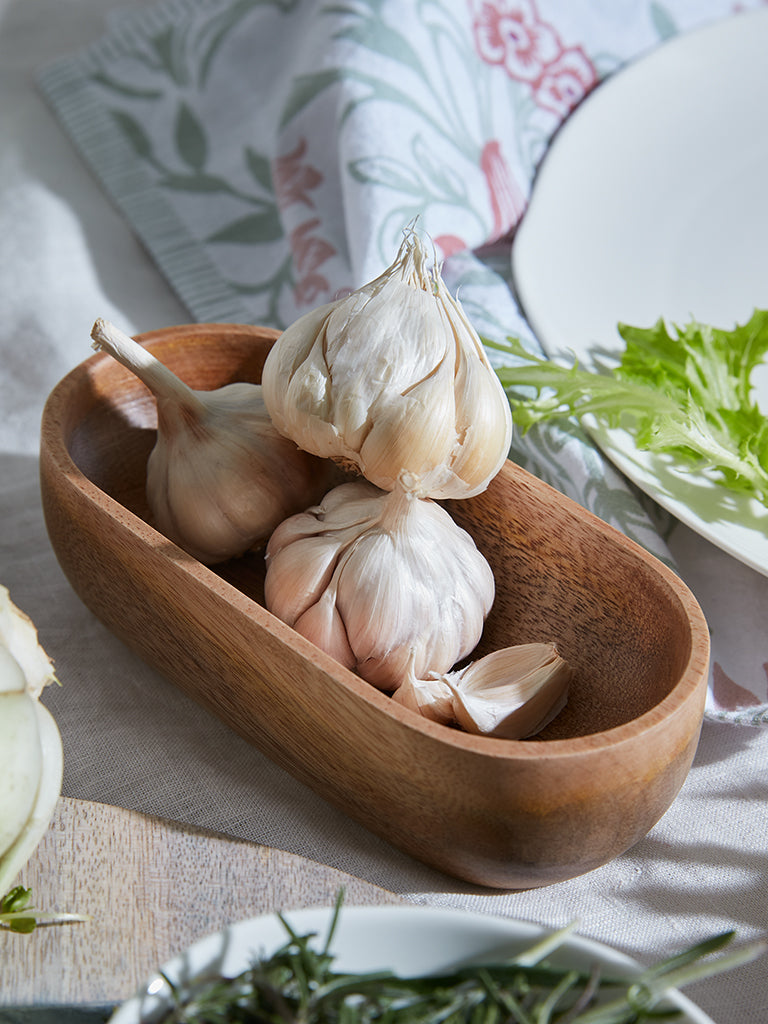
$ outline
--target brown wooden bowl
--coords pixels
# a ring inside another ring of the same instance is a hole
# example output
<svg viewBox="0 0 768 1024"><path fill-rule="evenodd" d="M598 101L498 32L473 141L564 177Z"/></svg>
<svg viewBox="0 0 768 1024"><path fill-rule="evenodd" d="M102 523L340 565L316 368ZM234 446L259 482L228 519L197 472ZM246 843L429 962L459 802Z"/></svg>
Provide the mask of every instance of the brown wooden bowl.
<svg viewBox="0 0 768 1024"><path fill-rule="evenodd" d="M498 592L477 654L514 643L553 640L576 671L566 709L533 741L511 741L474 736L424 720L331 659L263 608L263 557L255 554L208 569L152 528L144 494L145 465L155 438L155 401L136 378L105 354L96 354L70 372L50 394L43 414L40 468L45 521L55 553L78 596L106 626L169 679L321 796L396 846L435 868L476 884L512 889L542 886L587 872L618 856L642 838L668 808L686 777L697 745L704 705L709 651L708 628L694 597L676 575L638 545L510 461L482 495L448 505L455 518L470 532L494 569ZM276 331L241 325L192 325L154 331L138 337L157 357L194 388L211 389L239 379L257 382Z"/></svg>

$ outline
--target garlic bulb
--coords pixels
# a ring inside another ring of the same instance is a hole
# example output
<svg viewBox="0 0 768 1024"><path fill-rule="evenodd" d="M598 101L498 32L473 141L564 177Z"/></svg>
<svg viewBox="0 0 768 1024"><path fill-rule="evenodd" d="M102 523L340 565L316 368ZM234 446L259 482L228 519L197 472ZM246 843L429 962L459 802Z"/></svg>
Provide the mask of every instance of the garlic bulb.
<svg viewBox="0 0 768 1024"><path fill-rule="evenodd" d="M36 629L30 619L14 605L6 588L0 586L0 752L0 896L4 892L31 855L48 827L61 791L63 760L62 742L55 720L38 699L44 687L55 680L53 666L38 641Z"/></svg>
<svg viewBox="0 0 768 1024"><path fill-rule="evenodd" d="M278 523L320 497L329 485L329 466L305 452L275 430L268 415L259 384L233 383L209 392L192 390L137 342L104 320L98 320L91 331L95 348L105 350L137 376L156 397L158 421L157 440L148 462L146 488L148 503L158 530L200 561L213 565L262 545Z"/></svg>
<svg viewBox="0 0 768 1024"><path fill-rule="evenodd" d="M379 277L348 296L305 314L284 331L268 354L262 380L265 401L276 427L307 451L356 468L366 479L385 490L392 490L404 472L410 475L420 497L466 498L484 490L506 460L513 430L509 401L486 356L479 337L446 287L436 266L428 271L426 253L416 233L408 232L392 265Z"/></svg>
<svg viewBox="0 0 768 1024"><path fill-rule="evenodd" d="M416 673L444 672L476 646L494 597L493 572L467 532L460 528L443 508L430 500L415 498L407 480L388 493L360 479L334 488L319 505L286 520L275 531L267 544L265 592L266 608L339 661L379 688L390 691L400 685L411 661Z"/></svg>
<svg viewBox="0 0 768 1024"><path fill-rule="evenodd" d="M457 725L468 732L510 739L523 739L539 733L565 707L573 669L560 657L553 643L530 643L497 650L461 669L440 675L433 673L426 679L419 679L410 665L407 678L394 695L393 699L432 720L448 725Z"/></svg>

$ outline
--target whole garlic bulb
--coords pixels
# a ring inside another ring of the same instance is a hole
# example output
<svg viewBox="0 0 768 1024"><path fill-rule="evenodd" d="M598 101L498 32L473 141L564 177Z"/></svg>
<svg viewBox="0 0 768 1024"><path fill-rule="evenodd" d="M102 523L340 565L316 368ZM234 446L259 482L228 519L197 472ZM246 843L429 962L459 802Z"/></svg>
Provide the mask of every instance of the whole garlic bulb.
<svg viewBox="0 0 768 1024"><path fill-rule="evenodd" d="M394 700L441 724L456 725L468 732L509 739L523 739L535 735L557 716L566 704L572 675L572 668L558 653L554 643L529 643L498 649L460 669L442 674L432 673L426 678L419 678L410 664L407 678L393 696Z"/></svg>
<svg viewBox="0 0 768 1024"><path fill-rule="evenodd" d="M389 493L359 479L334 488L319 505L290 518L277 528L267 544L265 594L267 608L323 650L382 690L395 690L404 679L410 662L418 674L446 671L476 646L495 595L493 571L468 533L458 526L444 509L431 500L416 498L408 487L399 484Z"/></svg>
<svg viewBox="0 0 768 1024"><path fill-rule="evenodd" d="M428 271L426 251L415 232L408 232L392 265L382 275L345 298L313 310L290 325L277 340L267 357L262 380L266 404L277 428L305 450L355 467L366 479L385 490L392 490L403 473L408 473L420 496L465 499L484 490L506 460L513 430L509 401L484 351L480 338L448 291L436 266Z"/></svg>
<svg viewBox="0 0 768 1024"><path fill-rule="evenodd" d="M212 565L263 545L277 524L319 498L330 485L329 465L304 452L277 431L271 423L259 384L233 383L209 392L192 390L142 346L105 320L98 320L92 329L93 347L104 350L129 369L150 389L156 399L158 420L157 440L147 463L146 497L158 530L200 561Z"/></svg>

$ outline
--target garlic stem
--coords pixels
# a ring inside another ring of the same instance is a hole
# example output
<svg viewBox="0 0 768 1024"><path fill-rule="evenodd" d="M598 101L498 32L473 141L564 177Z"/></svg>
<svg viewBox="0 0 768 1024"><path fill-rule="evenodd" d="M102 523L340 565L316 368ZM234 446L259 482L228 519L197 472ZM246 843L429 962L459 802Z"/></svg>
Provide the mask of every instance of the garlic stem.
<svg viewBox="0 0 768 1024"><path fill-rule="evenodd" d="M408 508L411 501L418 500L416 488L418 480L411 474L402 473L398 478L392 491L388 493L381 503L381 510L378 520L379 528L389 533L395 532L403 528L403 524L407 522Z"/></svg>
<svg viewBox="0 0 768 1024"><path fill-rule="evenodd" d="M202 416L205 410L201 398L145 348L110 322L100 318L95 322L91 332L94 349L104 350L141 380L156 398L173 401Z"/></svg>

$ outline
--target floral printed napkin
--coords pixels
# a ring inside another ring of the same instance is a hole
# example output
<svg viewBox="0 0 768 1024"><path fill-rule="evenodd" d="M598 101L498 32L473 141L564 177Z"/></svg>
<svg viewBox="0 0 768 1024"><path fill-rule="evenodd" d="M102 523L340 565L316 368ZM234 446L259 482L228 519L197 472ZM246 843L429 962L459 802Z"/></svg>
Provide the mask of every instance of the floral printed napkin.
<svg viewBox="0 0 768 1024"><path fill-rule="evenodd" d="M304 311L366 282L392 261L405 226L415 220L432 237L446 280L482 334L495 341L516 333L534 350L539 346L514 299L509 258L515 227L524 213L539 163L560 123L601 80L673 35L760 4L727 0L614 0L299 0L166 0L121 14L101 42L44 70L40 86L64 127L195 320L252 322L282 328ZM745 653L728 621L720 567L751 595L766 582L702 542L702 548L625 483L576 427L546 428L514 440L512 457L673 564L684 549L695 566L712 568L695 591L709 618L717 614L708 715L729 721L768 725L768 651Z"/></svg>

